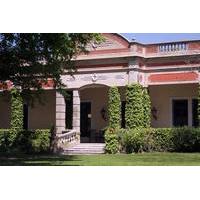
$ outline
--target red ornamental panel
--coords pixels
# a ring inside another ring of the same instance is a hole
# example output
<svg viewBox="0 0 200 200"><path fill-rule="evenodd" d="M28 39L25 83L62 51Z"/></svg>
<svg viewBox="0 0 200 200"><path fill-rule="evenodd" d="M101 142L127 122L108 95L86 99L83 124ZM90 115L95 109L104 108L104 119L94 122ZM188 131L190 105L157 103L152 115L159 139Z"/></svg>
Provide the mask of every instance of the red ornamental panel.
<svg viewBox="0 0 200 200"><path fill-rule="evenodd" d="M176 73L160 74L154 74L149 76L148 80L153 83L154 82L168 82L189 81L194 81L198 79L198 74L195 72L187 72L183 73Z"/></svg>

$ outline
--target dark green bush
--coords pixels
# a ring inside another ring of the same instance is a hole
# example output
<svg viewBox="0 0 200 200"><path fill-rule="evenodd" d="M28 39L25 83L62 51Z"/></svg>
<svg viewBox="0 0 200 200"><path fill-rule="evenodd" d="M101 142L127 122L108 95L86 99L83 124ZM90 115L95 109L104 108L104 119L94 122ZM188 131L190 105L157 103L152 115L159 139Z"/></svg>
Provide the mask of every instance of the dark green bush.
<svg viewBox="0 0 200 200"><path fill-rule="evenodd" d="M187 152L200 152L200 129L198 128L193 128L184 127L180 128L155 128L157 129L149 128L135 129L125 130L123 134L119 133L120 137L120 145L122 146L122 150L123 150L128 153L147 151L145 152L154 151L160 152L164 151Z"/></svg>
<svg viewBox="0 0 200 200"><path fill-rule="evenodd" d="M1 128L0 133L0 152L14 152L33 153L41 153L48 152L50 147L50 130L48 129L44 129L42 130L38 129L34 131L32 131L22 130L16 133L16 137L14 141L10 142L9 137L11 133L12 130L2 130Z"/></svg>
<svg viewBox="0 0 200 200"><path fill-rule="evenodd" d="M39 129L38 128L35 132L34 136L32 140L32 146L33 152L48 152L50 147L50 138L51 134L49 129L43 130Z"/></svg>
<svg viewBox="0 0 200 200"><path fill-rule="evenodd" d="M19 148L20 151L27 153L39 153L48 152L50 147L50 130L48 129L44 129L42 130L38 129L34 131L23 131L19 132L18 137L18 138L16 141L15 146Z"/></svg>
<svg viewBox="0 0 200 200"><path fill-rule="evenodd" d="M110 87L108 94L108 113L109 123L109 127L114 128L119 128L121 123L121 104L120 95L117 87Z"/></svg>
<svg viewBox="0 0 200 200"><path fill-rule="evenodd" d="M0 129L0 152L7 152L7 150L9 147L9 142L8 137L9 133L9 129Z"/></svg>
<svg viewBox="0 0 200 200"><path fill-rule="evenodd" d="M194 128L183 127L179 128L173 129L173 135L174 151L179 152L199 152L200 150L200 128Z"/></svg>
<svg viewBox="0 0 200 200"><path fill-rule="evenodd" d="M151 129L151 133L150 134L153 141L152 150L152 151L156 151L160 152L165 151L172 151L174 150L173 137L173 130L175 130L176 129L168 128L157 128L155 129Z"/></svg>
<svg viewBox="0 0 200 200"><path fill-rule="evenodd" d="M146 132L139 130L141 129L130 129L128 130L124 133L124 134L121 139L122 139L120 143L121 143L122 149L125 150L126 153L129 153L142 151L144 144L144 133Z"/></svg>
<svg viewBox="0 0 200 200"><path fill-rule="evenodd" d="M117 130L112 128L108 128L105 133L105 151L106 153L115 154L119 152L119 147L120 149L119 144L118 135L116 134L117 132Z"/></svg>

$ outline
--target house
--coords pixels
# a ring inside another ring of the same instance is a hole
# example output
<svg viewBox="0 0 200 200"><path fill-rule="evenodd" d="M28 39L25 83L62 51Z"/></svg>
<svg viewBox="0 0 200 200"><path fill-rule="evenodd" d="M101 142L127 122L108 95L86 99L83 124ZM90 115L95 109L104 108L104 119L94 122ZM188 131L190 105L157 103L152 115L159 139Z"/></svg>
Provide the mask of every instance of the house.
<svg viewBox="0 0 200 200"><path fill-rule="evenodd" d="M59 135L69 129L73 129L76 133L80 132L81 142L101 142L101 137L104 129L108 124L107 114L108 90L110 86L118 86L121 95L122 107L122 127L125 127L125 89L127 84L138 83L148 88L152 106L152 116L151 123L152 127L192 126L197 126L197 100L199 79L200 59L200 41L184 41L149 44L143 44L136 42L130 42L125 38L118 34L103 34L105 40L100 44L92 44L88 45L89 53L77 56L76 60L77 72L72 76L62 74L62 80L70 97L66 99L53 89L51 79L44 86L46 90L43 95L45 98L45 105L37 103L33 108L24 104L24 127L29 129L44 128L48 128L54 125L57 133ZM10 100L8 94L0 93L0 128L9 128L10 118Z"/></svg>

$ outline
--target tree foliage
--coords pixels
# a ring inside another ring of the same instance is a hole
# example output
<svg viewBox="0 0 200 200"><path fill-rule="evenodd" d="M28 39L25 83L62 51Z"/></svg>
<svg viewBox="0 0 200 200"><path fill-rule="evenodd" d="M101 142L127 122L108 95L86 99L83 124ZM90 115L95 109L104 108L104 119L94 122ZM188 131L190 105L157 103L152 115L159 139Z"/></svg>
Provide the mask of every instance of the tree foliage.
<svg viewBox="0 0 200 200"><path fill-rule="evenodd" d="M76 33L60 33L56 34L34 33L33 34L27 33L10 33L8 34L0 34L0 81L5 84L7 80L11 81L15 86L20 86L22 92L25 91L30 90L30 88L34 88L38 90L42 88L42 84L46 82L48 78L52 78L55 87L60 88L62 87L61 74L66 73L72 73L75 69L74 63L73 59L77 56L76 55L82 52L86 52L86 47L88 43L93 42L98 42L102 40L101 34L83 33L80 34Z"/></svg>
<svg viewBox="0 0 200 200"><path fill-rule="evenodd" d="M112 87L109 89L108 98L109 96L108 105L108 111L109 123L109 127L112 128L118 128L120 127L121 119L121 105L120 94L117 87Z"/></svg>

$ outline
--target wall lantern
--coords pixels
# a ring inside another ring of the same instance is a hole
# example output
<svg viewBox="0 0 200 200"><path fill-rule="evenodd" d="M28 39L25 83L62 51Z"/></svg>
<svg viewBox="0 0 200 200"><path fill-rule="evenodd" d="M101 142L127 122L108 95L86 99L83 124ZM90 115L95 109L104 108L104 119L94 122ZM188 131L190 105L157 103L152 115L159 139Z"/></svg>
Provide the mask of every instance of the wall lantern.
<svg viewBox="0 0 200 200"><path fill-rule="evenodd" d="M154 106L151 110L152 115L155 120L157 120L157 110Z"/></svg>
<svg viewBox="0 0 200 200"><path fill-rule="evenodd" d="M103 107L100 112L102 117L104 121L107 121L107 113L105 108Z"/></svg>

